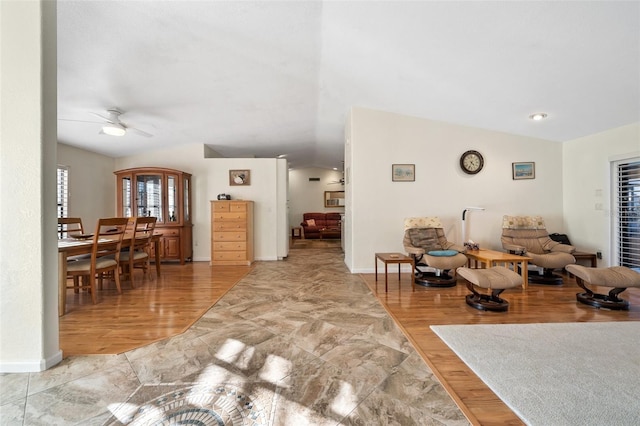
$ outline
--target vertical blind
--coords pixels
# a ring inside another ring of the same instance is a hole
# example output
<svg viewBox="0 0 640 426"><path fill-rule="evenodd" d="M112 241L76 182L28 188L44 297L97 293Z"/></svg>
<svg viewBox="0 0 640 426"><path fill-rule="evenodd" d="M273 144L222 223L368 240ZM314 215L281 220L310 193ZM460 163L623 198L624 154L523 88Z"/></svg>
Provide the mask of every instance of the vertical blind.
<svg viewBox="0 0 640 426"><path fill-rule="evenodd" d="M68 184L69 166L62 166L58 165L57 168L57 217L68 217Z"/></svg>
<svg viewBox="0 0 640 426"><path fill-rule="evenodd" d="M57 218L63 218L68 217L68 183L69 167L57 165ZM66 229L66 225L58 224L58 234L59 238L64 238L67 236Z"/></svg>
<svg viewBox="0 0 640 426"><path fill-rule="evenodd" d="M616 177L617 185L615 193L615 200L616 208L615 213L617 244L617 255L618 265L633 268L640 268L640 160L619 162L616 167Z"/></svg>

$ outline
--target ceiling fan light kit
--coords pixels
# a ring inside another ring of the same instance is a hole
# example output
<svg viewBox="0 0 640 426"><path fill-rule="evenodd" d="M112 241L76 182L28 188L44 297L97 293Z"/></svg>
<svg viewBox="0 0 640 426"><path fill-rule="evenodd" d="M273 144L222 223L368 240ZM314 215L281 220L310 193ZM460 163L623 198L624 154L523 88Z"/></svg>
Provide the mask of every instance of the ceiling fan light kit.
<svg viewBox="0 0 640 426"><path fill-rule="evenodd" d="M117 123L112 123L114 124L108 124L104 126L103 125L102 132L108 135L115 136L124 136L126 133L126 129L121 125Z"/></svg>
<svg viewBox="0 0 640 426"><path fill-rule="evenodd" d="M535 113L530 115L529 117L531 120L538 121L542 120L546 118L547 118L548 114L540 112L541 113Z"/></svg>

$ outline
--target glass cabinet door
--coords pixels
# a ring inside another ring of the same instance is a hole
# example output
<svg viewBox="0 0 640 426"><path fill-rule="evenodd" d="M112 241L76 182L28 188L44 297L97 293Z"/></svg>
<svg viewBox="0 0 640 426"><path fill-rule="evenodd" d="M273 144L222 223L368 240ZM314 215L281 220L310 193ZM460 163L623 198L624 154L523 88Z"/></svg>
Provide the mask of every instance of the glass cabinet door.
<svg viewBox="0 0 640 426"><path fill-rule="evenodd" d="M164 222L163 216L162 195L162 175L136 175L136 216L148 216L157 217L157 222Z"/></svg>
<svg viewBox="0 0 640 426"><path fill-rule="evenodd" d="M120 213L123 217L132 217L132 193L131 176L126 176L122 178L120 183L122 190L121 194L122 210Z"/></svg>
<svg viewBox="0 0 640 426"><path fill-rule="evenodd" d="M173 175L167 175L167 202L168 222L177 222L180 214L179 209L180 207L178 202L179 198L178 189L178 181L177 176Z"/></svg>
<svg viewBox="0 0 640 426"><path fill-rule="evenodd" d="M189 178L185 177L184 180L183 185L183 189L184 195L183 193L184 211L184 222L189 223L190 221L190 212L189 207L190 193L189 182L190 182Z"/></svg>

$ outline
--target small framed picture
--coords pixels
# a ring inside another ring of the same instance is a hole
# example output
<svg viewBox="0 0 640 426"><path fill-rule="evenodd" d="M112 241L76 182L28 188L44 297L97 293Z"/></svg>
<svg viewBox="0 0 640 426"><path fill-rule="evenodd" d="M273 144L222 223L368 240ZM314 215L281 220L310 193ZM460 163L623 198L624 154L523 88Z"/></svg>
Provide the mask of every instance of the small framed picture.
<svg viewBox="0 0 640 426"><path fill-rule="evenodd" d="M392 181L397 182L411 182L415 181L415 164L392 164Z"/></svg>
<svg viewBox="0 0 640 426"><path fill-rule="evenodd" d="M250 170L229 170L229 186L246 186L250 185Z"/></svg>
<svg viewBox="0 0 640 426"><path fill-rule="evenodd" d="M535 162L513 162L512 165L512 179L514 180L531 179L535 179Z"/></svg>

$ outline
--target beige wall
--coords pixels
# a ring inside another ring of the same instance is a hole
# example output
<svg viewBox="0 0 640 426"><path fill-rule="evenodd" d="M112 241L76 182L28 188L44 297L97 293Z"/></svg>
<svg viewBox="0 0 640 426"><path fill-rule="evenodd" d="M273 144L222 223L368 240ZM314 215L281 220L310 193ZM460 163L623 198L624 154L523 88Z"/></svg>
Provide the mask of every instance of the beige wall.
<svg viewBox="0 0 640 426"><path fill-rule="evenodd" d="M624 159L640 158L640 123L629 125L563 143L563 155L564 195L563 199L565 228L573 244L583 251L602 251L603 257L598 266L608 266L617 264L612 244L615 239L612 235L612 220L614 208L612 202L612 183L616 183L612 176L611 162Z"/></svg>
<svg viewBox="0 0 640 426"><path fill-rule="evenodd" d="M69 217L80 217L83 221L83 226L88 232L93 230L98 219L102 217L116 216L115 197L115 177L113 173L116 161L112 158L60 143L58 143L57 164L69 167Z"/></svg>
<svg viewBox="0 0 640 426"><path fill-rule="evenodd" d="M303 214L309 212L333 212L344 213L344 207L334 208L324 208L324 191L337 191L344 190L344 186L330 183L338 181L342 178L342 172L333 170L317 168L302 168L300 169L289 170L289 220L292 226L299 226L302 220ZM320 178L320 181L309 181L309 178Z"/></svg>
<svg viewBox="0 0 640 426"><path fill-rule="evenodd" d="M563 232L562 143L554 142L361 108L352 108L347 130L345 150L347 183L346 225L350 228L347 235L345 261L352 272L373 272L375 252L402 252L403 222L406 217L419 216L439 216L443 222L448 239L461 244L461 217L463 209L468 206L480 206L487 209L482 212L471 212L467 218L468 229L467 236L486 248L500 249L501 221L503 215L540 215L544 217L551 232ZM480 150L484 157L484 168L478 175L467 175L460 170L459 163L460 154L470 149ZM415 163L416 177L415 182L391 182L391 168L394 163ZM535 162L537 178L530 180L512 180L512 162Z"/></svg>

